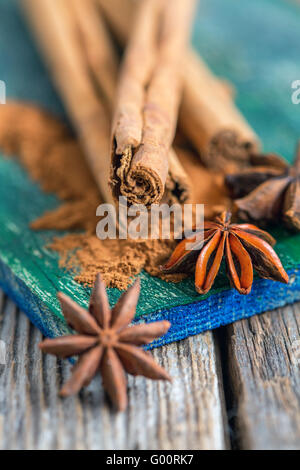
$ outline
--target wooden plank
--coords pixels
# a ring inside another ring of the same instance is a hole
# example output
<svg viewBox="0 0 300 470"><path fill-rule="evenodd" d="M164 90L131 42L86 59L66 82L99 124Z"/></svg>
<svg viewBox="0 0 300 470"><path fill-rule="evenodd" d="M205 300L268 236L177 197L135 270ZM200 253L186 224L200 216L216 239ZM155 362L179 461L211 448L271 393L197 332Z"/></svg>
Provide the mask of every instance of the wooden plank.
<svg viewBox="0 0 300 470"><path fill-rule="evenodd" d="M221 374L218 357L218 352L213 336L210 332L159 348L153 351L156 360L170 371L173 378L173 384L152 382L141 377L135 378L129 376L129 406L127 412L123 414L114 413L107 402L99 378L95 379L92 383L80 396L63 400L58 397L58 390L61 384L69 376L71 366L67 361L61 362L50 356L42 356L37 346L42 338L41 334L15 306L12 302L3 296L0 290L0 309L2 301L3 306L0 324L0 339L6 342L6 364L0 367L0 449L189 449L223 449L227 447L225 416Z"/></svg>
<svg viewBox="0 0 300 470"><path fill-rule="evenodd" d="M247 14L245 14L245 5L234 0L229 0L225 3L221 0L202 0L196 13L193 43L215 72L233 81L239 91L239 103L248 120L259 131L266 148L291 157L293 152L299 126L299 114L297 106L291 106L282 83L291 83L300 68L297 48L290 48L290 42L299 43L299 11L284 3L276 2L271 11L269 2L247 2ZM47 248L54 234L49 232L34 232L29 229L29 223L47 210L53 209L60 202L52 195L43 193L38 185L33 183L15 161L0 157L0 197L1 201L0 220L1 231L0 244L0 282L36 324L43 328L45 333L53 335L61 328L59 304L56 299L57 290L63 290L75 300L87 305L89 292L74 281L72 273L61 270L58 266L58 256ZM233 290L223 294L218 288L230 286L226 277L219 277L211 296L197 304L197 313L185 304L195 304L200 298L195 291L192 278L179 284L166 283L142 273L143 287L137 314L149 314L149 319L157 317L160 310L178 306L178 316L174 310L162 313L172 322L173 328L165 340L179 339L184 334L196 333L253 313L257 313L261 304L256 300L259 295L265 297L264 308L271 309L285 301L290 302L300 298L300 277L292 284L280 288L280 295L266 295L272 287L277 292L277 285L259 280L251 295L237 302ZM62 109L26 29L22 22L17 0L1 0L0 5L0 78L7 83L8 98L32 101L55 113L62 114ZM300 264L299 236L287 236L282 231L277 248L287 270L294 268L292 273L297 275L296 267ZM265 63L269 63L279 72L272 74L272 81L265 71ZM274 47L272 35L275 23L281 47ZM110 290L110 299L115 302L119 292ZM227 54L233 43L239 45L234 54ZM51 324L44 320L46 309L52 319ZM233 11L236 27L231 27L230 21ZM277 67L278 63L284 63L286 67ZM249 49L249 37L252 45ZM270 109L272 120L270 124ZM257 34L253 35L254 28Z"/></svg>
<svg viewBox="0 0 300 470"><path fill-rule="evenodd" d="M300 449L300 303L278 310L237 322L228 328L229 332L229 368L231 384L234 394L234 402L235 428L238 448L247 449Z"/></svg>

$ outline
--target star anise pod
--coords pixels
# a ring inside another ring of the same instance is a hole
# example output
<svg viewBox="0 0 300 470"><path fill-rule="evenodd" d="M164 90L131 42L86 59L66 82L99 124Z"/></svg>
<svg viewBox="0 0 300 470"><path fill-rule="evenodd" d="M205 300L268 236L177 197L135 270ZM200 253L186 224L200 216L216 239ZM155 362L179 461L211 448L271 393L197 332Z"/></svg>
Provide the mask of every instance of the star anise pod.
<svg viewBox="0 0 300 470"><path fill-rule="evenodd" d="M290 228L299 231L300 229L300 145L299 143L294 163L290 166L282 159L278 156L273 154L252 156L254 166L246 169L234 174L227 175L226 182L230 189L234 198L238 198L235 202L235 207L238 217L245 221L276 222L280 219Z"/></svg>
<svg viewBox="0 0 300 470"><path fill-rule="evenodd" d="M228 276L233 286L242 294L249 294L253 283L253 267L261 277L287 283L289 279L277 255L271 245L275 245L275 241L271 235L255 226L250 224L231 224L231 213L224 212L216 218L216 222L204 222L204 229L197 232L190 238L186 238L179 243L167 263L162 268L165 273L186 272L192 267L195 272L195 288L201 294L206 294L211 288L219 271L224 254L226 261Z"/></svg>
<svg viewBox="0 0 300 470"><path fill-rule="evenodd" d="M68 358L79 355L79 359L73 369L72 375L59 394L64 397L76 394L83 387L89 384L98 371L101 373L104 387L111 400L120 412L127 407L127 383L125 371L133 375L141 375L156 380L170 380L168 373L154 361L150 353L146 352L138 346L144 345L165 334L170 327L170 323L165 321L129 326L135 315L140 289L140 281L136 281L121 297L112 310L109 306L105 285L98 274L90 300L89 311L85 310L64 294L60 293L58 295L64 315L68 323L78 334L60 337L55 339L47 339L40 344L41 351L63 358Z"/></svg>

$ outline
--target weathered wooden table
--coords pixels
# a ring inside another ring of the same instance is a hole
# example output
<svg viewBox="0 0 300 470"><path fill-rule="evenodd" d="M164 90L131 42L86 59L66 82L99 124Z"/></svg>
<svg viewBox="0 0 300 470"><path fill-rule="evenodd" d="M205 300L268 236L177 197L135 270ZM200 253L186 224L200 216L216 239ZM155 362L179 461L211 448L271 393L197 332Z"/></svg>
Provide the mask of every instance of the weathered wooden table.
<svg viewBox="0 0 300 470"><path fill-rule="evenodd" d="M58 389L70 372L70 365L67 361L61 362L50 356L42 356L37 346L42 338L40 333L0 290L0 353L0 449L163 449L300 449L300 304L294 305L245 320L212 333L208 332L153 351L155 358L168 369L173 377L173 384L157 383L141 378L129 378L129 408L125 414L117 414L111 411L102 390L100 379L96 379L79 397L61 400L58 396Z"/></svg>

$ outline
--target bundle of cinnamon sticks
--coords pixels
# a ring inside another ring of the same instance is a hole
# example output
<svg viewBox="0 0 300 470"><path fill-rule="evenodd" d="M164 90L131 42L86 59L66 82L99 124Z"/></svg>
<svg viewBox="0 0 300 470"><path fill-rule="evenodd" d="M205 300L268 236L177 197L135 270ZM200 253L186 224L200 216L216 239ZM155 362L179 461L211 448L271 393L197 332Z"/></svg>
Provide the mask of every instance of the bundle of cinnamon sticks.
<svg viewBox="0 0 300 470"><path fill-rule="evenodd" d="M165 201L185 202L190 196L189 180L180 161L173 148L173 143L178 123L180 131L196 149L202 161L209 167L226 172L246 164L249 153L259 148L258 138L234 105L230 88L223 82L215 77L204 63L188 46L195 4L193 0L23 0L24 10L85 150L86 157L104 201L111 202L117 200L120 195L126 196L130 203L142 203L148 205ZM120 47L126 51L120 58Z"/></svg>
<svg viewBox="0 0 300 470"><path fill-rule="evenodd" d="M225 82L216 78L199 56L190 48L185 54L184 61L181 71L183 84L183 92L179 117L179 126L199 153L203 162L207 166L227 173L247 164L249 154L259 150L260 144L258 137L234 104L231 87ZM106 19L121 45L125 46L131 35L131 23L136 14L137 5L140 0L97 0Z"/></svg>

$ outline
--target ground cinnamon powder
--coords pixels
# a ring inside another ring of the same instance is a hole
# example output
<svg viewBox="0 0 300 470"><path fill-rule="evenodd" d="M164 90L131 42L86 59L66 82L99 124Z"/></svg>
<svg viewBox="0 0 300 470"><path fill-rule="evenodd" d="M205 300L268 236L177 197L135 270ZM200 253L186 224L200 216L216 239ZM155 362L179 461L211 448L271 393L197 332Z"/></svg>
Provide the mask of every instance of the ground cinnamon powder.
<svg viewBox="0 0 300 470"><path fill-rule="evenodd" d="M37 230L53 229L58 230L82 229L82 233L74 232L53 240L51 248L60 253L60 266L75 272L75 280L85 285L93 285L97 272L101 272L108 286L123 289L127 287L131 279L143 270L154 276L159 276L171 281L183 279L181 275L166 276L161 274L159 267L170 255L175 245L175 241L165 240L99 240L95 233L97 221L96 209L101 202L100 194L84 158L80 145L65 125L51 115L28 104L10 102L0 108L0 149L4 154L16 156L26 169L33 180L38 181L45 192L55 193L62 202L56 209L45 213L31 224L32 229ZM226 204L227 198L222 181L199 164L198 160L189 152L179 150L180 157L189 176L195 181L193 198L193 202L201 202L206 204L206 216L210 216L214 206Z"/></svg>

